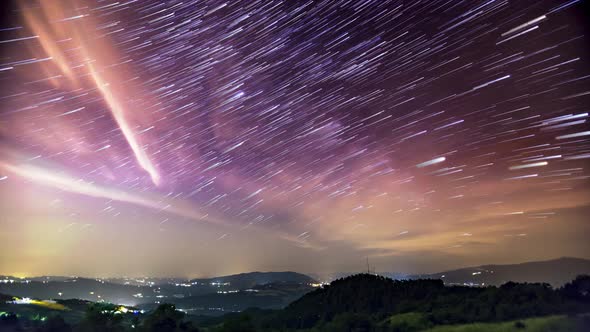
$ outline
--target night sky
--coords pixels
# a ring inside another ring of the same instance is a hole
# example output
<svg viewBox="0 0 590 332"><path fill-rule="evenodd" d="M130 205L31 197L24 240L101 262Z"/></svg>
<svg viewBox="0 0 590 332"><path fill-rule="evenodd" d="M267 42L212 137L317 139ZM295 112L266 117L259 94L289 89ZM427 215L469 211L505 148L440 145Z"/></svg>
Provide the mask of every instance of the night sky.
<svg viewBox="0 0 590 332"><path fill-rule="evenodd" d="M0 35L0 273L20 275L61 274L95 276L201 276L261 270L290 270L321 273L362 271L367 256L377 271L424 272L488 263L511 263L565 256L590 257L590 122L590 30L584 1L485 0L243 1L64 0L60 1L23 1L6 9Z"/></svg>

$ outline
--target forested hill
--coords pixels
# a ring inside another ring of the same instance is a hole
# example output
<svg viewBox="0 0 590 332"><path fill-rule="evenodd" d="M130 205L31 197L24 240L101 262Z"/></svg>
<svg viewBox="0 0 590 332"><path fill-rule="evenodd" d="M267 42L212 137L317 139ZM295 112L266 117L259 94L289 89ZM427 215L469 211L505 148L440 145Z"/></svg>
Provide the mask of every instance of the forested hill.
<svg viewBox="0 0 590 332"><path fill-rule="evenodd" d="M452 324L470 322L502 321L519 318L564 313L586 312L590 310L590 277L586 276L580 277L562 288L554 289L547 284L535 283L507 283L499 287L481 287L445 286L441 280L424 279L420 280L396 280L368 274L360 274L334 281L330 285L309 293L279 312L273 319L276 324L288 328L311 328L319 323L331 321L340 315L358 314L371 316L373 320L379 320L391 315L413 312L424 313L433 324Z"/></svg>
<svg viewBox="0 0 590 332"><path fill-rule="evenodd" d="M441 280L393 280L385 277L369 274L358 274L334 281L329 285L311 292L289 305L285 311L321 313L325 316L330 316L342 312L362 312L373 313L382 311L386 312L393 311L398 307L406 307L406 300L415 303L430 301L433 295L444 292L445 286Z"/></svg>

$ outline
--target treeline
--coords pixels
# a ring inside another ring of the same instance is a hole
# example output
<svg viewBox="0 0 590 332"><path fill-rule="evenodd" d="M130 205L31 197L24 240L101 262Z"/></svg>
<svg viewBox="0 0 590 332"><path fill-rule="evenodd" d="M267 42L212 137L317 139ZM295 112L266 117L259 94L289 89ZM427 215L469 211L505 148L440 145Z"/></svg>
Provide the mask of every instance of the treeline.
<svg viewBox="0 0 590 332"><path fill-rule="evenodd" d="M240 314L225 317L223 332L241 331L229 327L236 325L255 331L414 331L440 325L480 322L495 322L558 314L567 314L572 315L590 312L590 276L580 276L560 289L553 289L549 284L535 283L519 283L509 282L499 287L483 287L445 286L441 280L396 280L368 274L361 274L337 280L327 286L309 293L280 311L248 310Z"/></svg>
<svg viewBox="0 0 590 332"><path fill-rule="evenodd" d="M509 282L499 287L483 287L445 286L441 280L393 280L379 276L363 274L349 277L335 281L330 285L307 294L283 310L270 315L263 315L258 323L274 328L293 329L308 329L326 324L337 319L355 319L380 322L393 315L408 313L422 313L432 325L440 325L479 322L493 322L556 314L576 314L590 311L590 276L580 276L560 289L553 289L549 284L533 283L517 283Z"/></svg>
<svg viewBox="0 0 590 332"><path fill-rule="evenodd" d="M439 325L479 322L495 322L558 314L573 315L590 312L590 276L581 276L559 289L553 289L548 284L534 283L517 283L509 282L499 287L480 287L446 286L439 280L414 280L402 281L366 274L361 274L337 280L325 287L312 291L282 310L270 310L250 309L240 313L199 320L194 323L172 305L162 305L148 315L138 315L129 320L120 315L115 315L96 304L89 306L84 318L76 325L70 326L58 317L51 318L43 324L30 330L47 332L52 331L92 332L97 331L208 331L212 332L291 331L415 331Z"/></svg>
<svg viewBox="0 0 590 332"><path fill-rule="evenodd" d="M182 312L177 310L175 306L171 304L162 304L153 311L146 315L141 315L137 313L123 313L117 312L118 305L98 303L93 303L88 306L82 319L78 322L74 324L68 324L61 315L52 315L43 320L33 320L21 319L13 314L5 314L0 317L0 331L15 331L54 332L124 332L128 331L147 332L197 332L202 331L194 326L192 322L186 319L186 315Z"/></svg>

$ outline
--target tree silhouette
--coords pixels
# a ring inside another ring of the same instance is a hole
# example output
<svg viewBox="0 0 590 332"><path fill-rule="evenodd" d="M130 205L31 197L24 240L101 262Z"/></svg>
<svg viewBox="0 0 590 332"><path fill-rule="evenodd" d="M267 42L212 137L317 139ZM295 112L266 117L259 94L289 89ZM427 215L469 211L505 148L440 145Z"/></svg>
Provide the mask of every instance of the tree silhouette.
<svg viewBox="0 0 590 332"><path fill-rule="evenodd" d="M196 332L199 330L192 326L191 322L184 322L183 319L186 315L182 312L177 310L174 304L161 304L150 314L143 320L142 329L147 332L166 332L187 331Z"/></svg>

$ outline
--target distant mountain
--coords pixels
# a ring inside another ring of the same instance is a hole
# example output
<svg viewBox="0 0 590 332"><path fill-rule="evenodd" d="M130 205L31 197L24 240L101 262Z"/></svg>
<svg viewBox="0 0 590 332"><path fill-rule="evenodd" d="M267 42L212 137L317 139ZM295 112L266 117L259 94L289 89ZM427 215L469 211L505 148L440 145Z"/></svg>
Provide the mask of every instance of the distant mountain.
<svg viewBox="0 0 590 332"><path fill-rule="evenodd" d="M193 279L189 281L192 283L201 283L208 284L215 283L222 284L227 283L231 284L234 288L240 289L244 289L252 287L256 285L262 285L281 282L296 283L305 283L307 284L316 282L312 277L299 273L287 271L288 272L252 272L211 278L199 279Z"/></svg>
<svg viewBox="0 0 590 332"><path fill-rule="evenodd" d="M518 282L535 282L548 283L554 287L559 287L575 278L577 275L590 275L590 260L579 258L564 257L545 261L537 261L514 264L485 265L451 270L430 274L414 274L387 272L377 272L378 275L397 280L426 279L441 279L446 285L462 285L477 286L494 285L499 286L509 281ZM358 272L338 272L336 273L311 275L318 280L324 282L328 282L338 279L358 274Z"/></svg>
<svg viewBox="0 0 590 332"><path fill-rule="evenodd" d="M44 299L79 299L93 301L105 301L114 303L131 304L137 302L135 294L154 294L155 289L148 286L133 286L110 283L106 281L97 279L56 277L44 278L22 279L17 279L10 283L0 283L0 292L16 296Z"/></svg>
<svg viewBox="0 0 590 332"><path fill-rule="evenodd" d="M237 312L242 311L248 308L271 309L279 309L283 308L307 293L315 289L311 285L306 283L284 282L278 282L259 285L246 289L225 291L181 298L168 298L163 301L174 304L181 310L191 314L208 315L219 315L231 312ZM138 306L142 309L151 310L158 305L154 303L146 303Z"/></svg>
<svg viewBox="0 0 590 332"><path fill-rule="evenodd" d="M432 274L411 276L412 279L426 278L435 279L441 279L446 285L472 285L476 286L495 285L501 285L509 281L518 282L537 282L548 283L555 287L559 287L575 278L576 276L585 274L590 276L590 260L585 259L564 257L552 260L521 263L522 264L500 265L486 265L453 270Z"/></svg>
<svg viewBox="0 0 590 332"><path fill-rule="evenodd" d="M365 271L357 271L355 272L342 272L320 273L310 273L309 275L315 279L321 282L328 283L335 280L344 278L361 273L365 273ZM382 276L393 279L398 280L405 280L410 278L413 274L394 272L378 272L375 274Z"/></svg>
<svg viewBox="0 0 590 332"><path fill-rule="evenodd" d="M127 285L138 286L142 286L149 285L156 286L172 284L183 283L187 282L187 278L162 278L140 277L131 278L127 277L125 278L105 278L104 280L111 283Z"/></svg>
<svg viewBox="0 0 590 332"><path fill-rule="evenodd" d="M279 308L284 306L312 289L310 284L316 282L311 277L293 272L253 272L219 277L187 280L178 279L134 278L94 279L71 277L40 277L23 279L11 277L0 277L0 293L10 294L15 296L45 299L79 299L93 301L103 301L131 305L141 304L145 305L156 304L160 302L177 303L186 309L200 308L206 311L219 309L229 311L242 310L247 307L254 306L265 308ZM266 296L266 301L261 300Z"/></svg>

